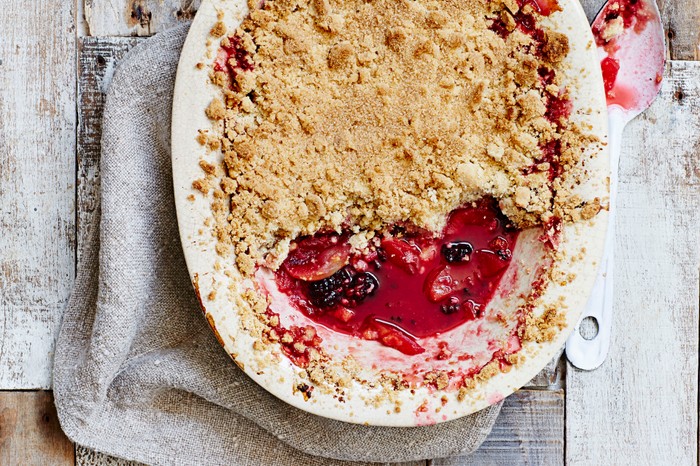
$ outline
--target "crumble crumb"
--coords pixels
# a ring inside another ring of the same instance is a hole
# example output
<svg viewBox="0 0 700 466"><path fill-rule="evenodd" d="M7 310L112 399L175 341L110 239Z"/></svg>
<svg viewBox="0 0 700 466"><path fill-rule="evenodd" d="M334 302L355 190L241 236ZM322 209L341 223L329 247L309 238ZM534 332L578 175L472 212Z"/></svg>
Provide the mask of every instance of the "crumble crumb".
<svg viewBox="0 0 700 466"><path fill-rule="evenodd" d="M213 99L206 111L208 117L214 120L223 120L226 115L226 109L223 103L220 99Z"/></svg>
<svg viewBox="0 0 700 466"><path fill-rule="evenodd" d="M227 31L226 25L221 21L218 21L210 31L210 35L213 37L221 37L225 35Z"/></svg>
<svg viewBox="0 0 700 466"><path fill-rule="evenodd" d="M613 39L618 36L624 32L624 22L622 16L617 16L617 17L606 22L600 34L600 36L603 40L607 42Z"/></svg>
<svg viewBox="0 0 700 466"><path fill-rule="evenodd" d="M548 307L541 316L537 317L528 314L523 340L530 341L535 341L539 343L553 340L556 336L566 325L566 319L564 313L553 307Z"/></svg>

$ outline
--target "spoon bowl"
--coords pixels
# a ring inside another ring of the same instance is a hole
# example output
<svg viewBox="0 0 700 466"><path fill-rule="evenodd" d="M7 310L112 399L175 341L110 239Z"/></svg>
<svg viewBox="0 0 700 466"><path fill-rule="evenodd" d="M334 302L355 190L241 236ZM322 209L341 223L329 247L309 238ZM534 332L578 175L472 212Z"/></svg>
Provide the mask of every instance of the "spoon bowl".
<svg viewBox="0 0 700 466"><path fill-rule="evenodd" d="M658 8L654 0L612 0L605 4L592 23L592 28L598 51L606 93L611 170L610 181L609 222L606 237L604 257L600 264L593 291L579 322L566 344L567 359L579 369L592 370L600 366L606 358L609 349L613 314L613 285L615 216L618 180L618 170L622 135L625 125L649 107L659 93L665 64L665 45L664 32ZM598 331L591 339L584 338L580 331L581 322L587 318L596 320Z"/></svg>

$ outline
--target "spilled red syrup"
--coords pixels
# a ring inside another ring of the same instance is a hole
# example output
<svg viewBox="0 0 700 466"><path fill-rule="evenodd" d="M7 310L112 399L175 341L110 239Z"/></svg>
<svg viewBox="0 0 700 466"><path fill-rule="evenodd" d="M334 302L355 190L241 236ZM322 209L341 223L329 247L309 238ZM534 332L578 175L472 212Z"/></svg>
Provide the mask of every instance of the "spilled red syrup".
<svg viewBox="0 0 700 466"><path fill-rule="evenodd" d="M468 321L481 318L509 264L518 234L497 208L495 201L489 199L452 212L441 236L434 237L425 232L396 228L361 254L351 254L347 245L348 234L320 234L300 239L276 274L276 282L280 291L288 295L293 306L316 322L338 332L376 341L410 355L422 353L423 349L415 339L441 334Z"/></svg>
<svg viewBox="0 0 700 466"><path fill-rule="evenodd" d="M535 166L528 168L525 172L526 175L536 171L536 167L544 163L548 164L548 179L551 183L559 176L560 176L563 170L560 163L561 147L561 140L552 140L546 143L541 143L540 147L542 151L542 157L537 160Z"/></svg>
<svg viewBox="0 0 700 466"><path fill-rule="evenodd" d="M544 225L544 231L539 240L549 248L556 251L559 247L562 229L562 223L560 218L556 216L552 216ZM540 289L544 286L542 282L533 284L534 289Z"/></svg>
<svg viewBox="0 0 700 466"><path fill-rule="evenodd" d="M536 27L536 20L534 15L525 13L521 10L512 15L519 30L524 33L533 36L537 43L541 37L539 37L543 32ZM511 32L507 27L505 22L500 18L493 19L489 28L503 38L507 38Z"/></svg>
<svg viewBox="0 0 700 466"><path fill-rule="evenodd" d="M561 127L563 121L569 117L572 109L571 101L567 98L563 92L561 92L556 96L549 94L547 96L545 117L552 122Z"/></svg>
<svg viewBox="0 0 700 466"><path fill-rule="evenodd" d="M540 158L536 159L535 164L524 170L523 174L526 175L539 171L538 167L542 164L548 164L547 172L549 181L552 182L563 172L560 162L562 148L560 140L553 140L546 143L542 142L539 145L542 154ZM551 121L559 126L563 125L565 120L569 117L572 109L571 101L567 98L564 92L560 92L556 97L547 93L546 110L545 116ZM543 87L554 83L555 71L546 67L540 67L538 71Z"/></svg>

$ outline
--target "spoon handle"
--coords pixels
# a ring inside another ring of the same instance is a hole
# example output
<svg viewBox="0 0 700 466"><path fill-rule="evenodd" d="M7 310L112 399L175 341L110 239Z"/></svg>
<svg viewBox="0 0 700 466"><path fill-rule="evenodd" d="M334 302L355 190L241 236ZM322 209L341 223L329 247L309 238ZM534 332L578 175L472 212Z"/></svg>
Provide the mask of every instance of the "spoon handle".
<svg viewBox="0 0 700 466"><path fill-rule="evenodd" d="M571 364L580 369L587 370L594 370L603 363L609 350L613 318L613 304L614 300L613 285L615 230L619 162L621 146L621 138L626 121L622 112L612 108L609 113L609 140L611 173L610 178L610 192L608 224L603 257L601 261L592 292L582 315L572 334L566 342L566 351L567 357ZM590 339L584 338L580 332L581 322L587 318L593 318L597 327L597 333Z"/></svg>

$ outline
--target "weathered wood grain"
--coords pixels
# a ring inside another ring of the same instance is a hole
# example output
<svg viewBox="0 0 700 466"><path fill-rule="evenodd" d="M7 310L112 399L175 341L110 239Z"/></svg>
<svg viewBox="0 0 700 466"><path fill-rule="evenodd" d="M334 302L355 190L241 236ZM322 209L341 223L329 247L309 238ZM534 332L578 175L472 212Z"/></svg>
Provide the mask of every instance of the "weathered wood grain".
<svg viewBox="0 0 700 466"><path fill-rule="evenodd" d="M682 60L700 60L700 0L683 0L685 1L659 0L660 11L667 37L668 55L669 59Z"/></svg>
<svg viewBox="0 0 700 466"><path fill-rule="evenodd" d="M500 415L491 433L479 449L470 456L433 460L433 466L475 466L492 465L505 466L530 465L547 466L564 464L564 390L549 391L545 390L520 390L506 399Z"/></svg>
<svg viewBox="0 0 700 466"><path fill-rule="evenodd" d="M74 276L75 192L75 37L72 3L60 0L48 0L0 8L0 149L0 389L50 388L52 351L63 307L67 300Z"/></svg>
<svg viewBox="0 0 700 466"><path fill-rule="evenodd" d="M5 465L41 466L48 465L57 466L74 464L74 446L61 430L59 424L51 393L42 391L36 392L0 392L0 464Z"/></svg>
<svg viewBox="0 0 700 466"><path fill-rule="evenodd" d="M700 221L700 62L670 62L661 94L651 109L629 125L624 134L621 163L616 251L615 319L610 354L602 367L590 373L569 368L566 383L567 432L567 464L657 464L680 465L696 464L698 459L698 310L700 253L698 248Z"/></svg>
<svg viewBox="0 0 700 466"><path fill-rule="evenodd" d="M89 34L93 36L147 36L169 28L183 21L191 20L202 0L84 0L84 10Z"/></svg>

